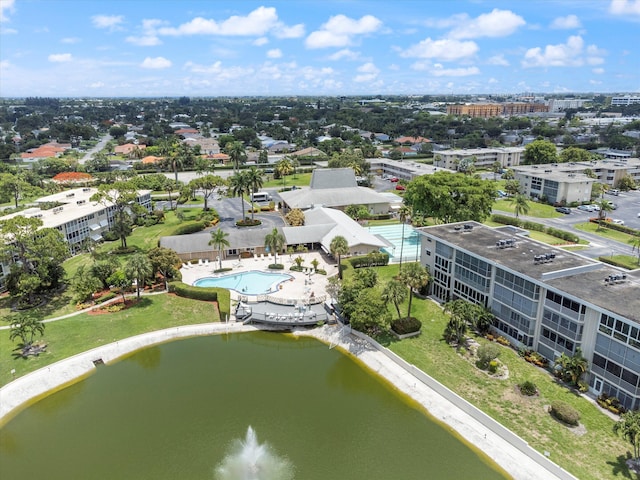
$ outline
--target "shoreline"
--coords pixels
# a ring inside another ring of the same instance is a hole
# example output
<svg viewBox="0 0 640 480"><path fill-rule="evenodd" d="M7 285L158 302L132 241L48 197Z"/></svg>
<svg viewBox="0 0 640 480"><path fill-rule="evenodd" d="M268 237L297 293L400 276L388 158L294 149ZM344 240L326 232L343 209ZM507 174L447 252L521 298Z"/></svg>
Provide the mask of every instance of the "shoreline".
<svg viewBox="0 0 640 480"><path fill-rule="evenodd" d="M295 336L309 336L354 357L373 373L379 375L392 386L418 404L431 417L451 429L453 433L481 455L492 461L515 480L536 480L541 478L566 480L575 478L535 450L495 421L422 372L398 358L394 354L359 332L347 332L338 325L326 326L309 330L286 331ZM60 361L14 380L0 389L0 428L20 412L39 400L91 375L96 369L95 361L109 365L141 349L183 338L230 333L240 333L260 330L279 331L274 329L233 322L229 323L211 323L176 327L142 334L89 350ZM504 435L511 435L509 441Z"/></svg>

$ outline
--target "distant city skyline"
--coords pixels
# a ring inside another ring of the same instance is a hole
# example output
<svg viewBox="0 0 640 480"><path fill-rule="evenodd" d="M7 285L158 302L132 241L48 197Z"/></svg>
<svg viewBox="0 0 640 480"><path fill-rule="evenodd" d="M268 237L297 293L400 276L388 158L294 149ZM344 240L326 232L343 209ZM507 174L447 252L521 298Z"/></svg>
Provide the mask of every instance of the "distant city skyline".
<svg viewBox="0 0 640 480"><path fill-rule="evenodd" d="M317 0L276 1L132 0L0 0L0 97L50 96L55 97L268 96L492 94L543 93L640 93L640 0L555 0L504 1L464 0L447 1Z"/></svg>

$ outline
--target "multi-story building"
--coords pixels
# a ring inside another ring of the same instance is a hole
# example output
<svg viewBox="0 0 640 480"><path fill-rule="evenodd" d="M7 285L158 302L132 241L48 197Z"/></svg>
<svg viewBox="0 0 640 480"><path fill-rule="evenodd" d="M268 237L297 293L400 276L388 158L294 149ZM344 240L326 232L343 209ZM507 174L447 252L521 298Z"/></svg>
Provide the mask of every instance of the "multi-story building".
<svg viewBox="0 0 640 480"><path fill-rule="evenodd" d="M434 166L453 170L457 170L461 162L473 160L474 165L478 168L491 168L496 161L501 163L503 168L510 168L520 164L520 159L524 151L524 147L502 147L498 148L458 149L442 150L434 153Z"/></svg>
<svg viewBox="0 0 640 480"><path fill-rule="evenodd" d="M434 166L409 160L402 161L385 158L370 158L366 161L370 164L370 171L377 174L394 176L400 179L409 181L420 176L433 173L437 171L447 170L441 167Z"/></svg>
<svg viewBox="0 0 640 480"><path fill-rule="evenodd" d="M38 206L29 208L25 210L1 217L0 221L17 216L39 218L42 222L42 228L55 228L62 233L72 255L77 253L81 248L82 242L88 238L98 241L102 240L102 234L113 226L114 222L115 207L111 204L92 201L91 197L99 190L95 188L84 187L69 190L36 199ZM151 190L140 190L135 201L146 209L151 210ZM0 287L4 284L4 278L9 270L8 265L1 266Z"/></svg>
<svg viewBox="0 0 640 480"><path fill-rule="evenodd" d="M640 96L624 95L626 96L618 96L612 97L611 104L613 106L625 106L637 104L640 104Z"/></svg>
<svg viewBox="0 0 640 480"><path fill-rule="evenodd" d="M588 380L591 394L605 393L618 398L627 409L640 409L640 276L639 272L626 273L600 262L527 238L526 232L509 227L491 228L475 222L464 222L418 229L421 236L421 263L429 268L432 278L431 295L440 302L462 299L487 307L496 317L495 329L515 346L535 350L553 363L562 353L572 356L580 348L589 363Z"/></svg>
<svg viewBox="0 0 640 480"><path fill-rule="evenodd" d="M582 99L574 98L572 99L551 99L548 103L550 112L558 112L563 111L569 109L576 109L581 108L585 103L591 101L587 99Z"/></svg>
<svg viewBox="0 0 640 480"><path fill-rule="evenodd" d="M447 114L450 115L478 117L487 118L501 116L523 115L532 113L545 112L549 112L549 107L540 103L471 103L467 104L459 104L447 105Z"/></svg>
<svg viewBox="0 0 640 480"><path fill-rule="evenodd" d="M521 192L529 197L543 200L552 204L558 203L562 204L581 203L590 201L593 184L597 181L582 173L562 171L548 165L536 165L529 167L519 167L514 170L514 177L519 183Z"/></svg>

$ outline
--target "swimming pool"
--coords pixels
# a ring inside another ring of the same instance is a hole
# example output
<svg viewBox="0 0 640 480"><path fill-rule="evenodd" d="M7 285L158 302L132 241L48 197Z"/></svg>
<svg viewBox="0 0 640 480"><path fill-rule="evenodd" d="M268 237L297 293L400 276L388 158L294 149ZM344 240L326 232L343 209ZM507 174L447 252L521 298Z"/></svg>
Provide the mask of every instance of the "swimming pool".
<svg viewBox="0 0 640 480"><path fill-rule="evenodd" d="M290 275L286 274L257 271L248 271L248 272L226 275L219 277L207 277L199 279L194 283L194 286L203 287L219 287L237 291L239 293L251 295L257 295L269 293L276 291L280 283L294 278Z"/></svg>
<svg viewBox="0 0 640 480"><path fill-rule="evenodd" d="M368 231L372 234L381 236L393 245L380 249L389 255L391 263L399 262L401 253L402 253L402 261L407 261L409 262L418 260L420 245L420 236L414 228L410 225L404 225L404 243L402 242L403 234L403 228L402 224L395 224L391 225L384 225L368 227Z"/></svg>

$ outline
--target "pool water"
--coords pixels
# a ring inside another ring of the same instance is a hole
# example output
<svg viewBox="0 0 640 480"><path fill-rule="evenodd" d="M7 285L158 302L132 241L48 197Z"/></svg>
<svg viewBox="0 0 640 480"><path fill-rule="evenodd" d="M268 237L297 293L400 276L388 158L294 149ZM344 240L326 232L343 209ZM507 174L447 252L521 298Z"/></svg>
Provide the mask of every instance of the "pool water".
<svg viewBox="0 0 640 480"><path fill-rule="evenodd" d="M248 272L226 275L219 277L207 277L199 279L194 283L194 286L203 287L219 287L233 290L239 293L250 295L257 295L275 292L278 288L279 284L293 278L291 275L278 273L255 271L248 271Z"/></svg>
<svg viewBox="0 0 640 480"><path fill-rule="evenodd" d="M420 253L420 236L414 228L410 225L404 225L404 243L402 242L403 236L403 224L397 224L393 225L384 225L368 227L368 231L372 234L381 236L393 245L380 249L390 256L390 263L400 262L400 256L402 253L402 261L417 261Z"/></svg>

